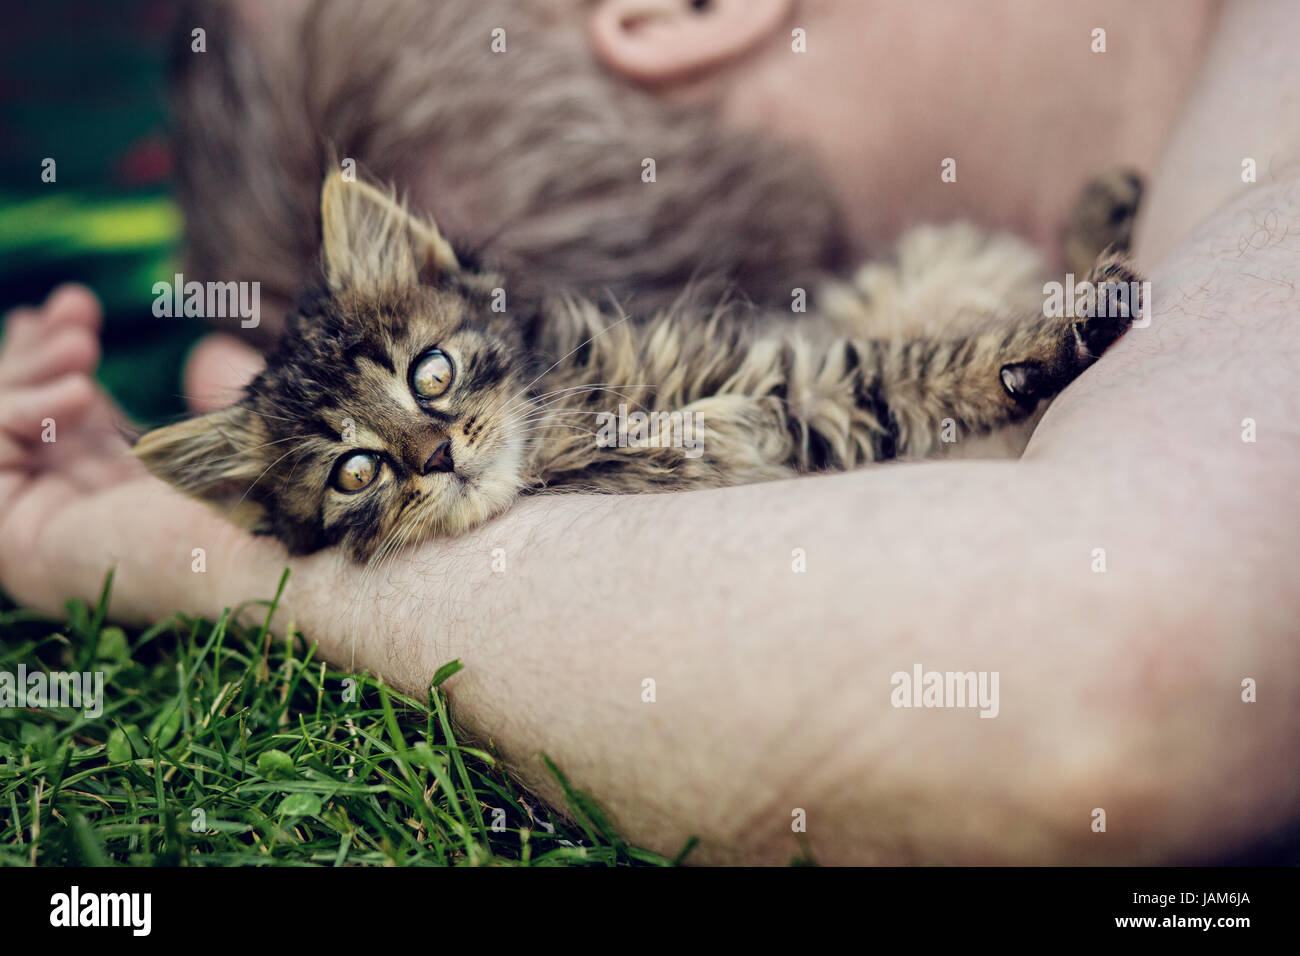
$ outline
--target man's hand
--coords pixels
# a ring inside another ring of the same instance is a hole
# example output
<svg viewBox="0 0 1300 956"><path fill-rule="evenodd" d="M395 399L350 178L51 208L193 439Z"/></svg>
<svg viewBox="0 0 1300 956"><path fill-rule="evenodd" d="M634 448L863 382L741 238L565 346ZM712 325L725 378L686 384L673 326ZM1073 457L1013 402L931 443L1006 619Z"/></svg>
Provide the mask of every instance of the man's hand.
<svg viewBox="0 0 1300 956"><path fill-rule="evenodd" d="M40 309L17 308L6 317L0 351L0 539L6 543L0 551L0 578L14 595L45 608L57 607L66 595L55 570L62 556L48 552L46 531L55 519L144 470L132 459L117 427L122 413L91 378L99 357L100 306L92 294L81 286L65 285L54 291Z"/></svg>
<svg viewBox="0 0 1300 956"><path fill-rule="evenodd" d="M98 360L99 303L87 289L69 285L57 289L39 309L18 308L7 316L0 348L0 586L17 601L57 616L70 596L94 600L109 569L117 571L111 612L122 621L153 621L179 611L216 617L224 607L250 598L269 597L285 561L281 550L244 532L153 478L131 454L122 429L124 413L91 378ZM192 556L195 547L204 548L207 566L204 573L195 573ZM232 581L229 570L237 566L249 576Z"/></svg>

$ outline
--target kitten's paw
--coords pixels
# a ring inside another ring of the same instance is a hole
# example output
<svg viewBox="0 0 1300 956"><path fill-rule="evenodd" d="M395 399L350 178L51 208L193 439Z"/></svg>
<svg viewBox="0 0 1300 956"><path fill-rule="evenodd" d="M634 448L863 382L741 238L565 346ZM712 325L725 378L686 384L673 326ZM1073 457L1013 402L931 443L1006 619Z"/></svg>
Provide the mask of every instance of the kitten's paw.
<svg viewBox="0 0 1300 956"><path fill-rule="evenodd" d="M1086 279L1092 286L1083 303L1082 318L1064 326L1043 329L1040 356L1003 365L998 373L1005 393L1021 406L1028 407L1059 392L1097 359L1126 332L1145 306L1141 278L1121 256L1106 256L1094 266ZM1030 347L1030 354L1039 351L1039 347Z"/></svg>
<svg viewBox="0 0 1300 956"><path fill-rule="evenodd" d="M1046 366L1041 362L1030 360L1003 365L999 373L1003 388L1008 395L1019 404L1025 407L1032 407L1041 399L1055 393L1057 388L1054 384L1053 377Z"/></svg>
<svg viewBox="0 0 1300 956"><path fill-rule="evenodd" d="M1128 328L1132 321L1130 317L1104 316L1073 322L1054 334L1055 342L1047 347L1048 357L1040 359L1028 359L1003 365L999 372L1001 384L1006 394L1022 407L1031 408L1039 401L1054 396L1097 360Z"/></svg>
<svg viewBox="0 0 1300 956"><path fill-rule="evenodd" d="M1077 202L1064 237L1067 264L1072 272L1082 274L1101 255L1110 250L1125 251L1130 247L1133 227L1143 191L1142 179L1135 171L1116 169L1094 179L1086 186Z"/></svg>
<svg viewBox="0 0 1300 956"><path fill-rule="evenodd" d="M1070 327L1070 346L1073 350L1075 363L1082 369L1091 364L1125 332L1131 323L1131 318L1097 318L1084 321L1074 321Z"/></svg>
<svg viewBox="0 0 1300 956"><path fill-rule="evenodd" d="M1084 314L1087 318L1072 323L1070 328L1076 361L1085 367L1094 361L1130 327L1135 317L1139 316L1148 304L1142 301L1144 286L1141 276L1134 270L1126 257L1119 254L1108 254L1096 262L1086 278L1091 290L1086 297Z"/></svg>

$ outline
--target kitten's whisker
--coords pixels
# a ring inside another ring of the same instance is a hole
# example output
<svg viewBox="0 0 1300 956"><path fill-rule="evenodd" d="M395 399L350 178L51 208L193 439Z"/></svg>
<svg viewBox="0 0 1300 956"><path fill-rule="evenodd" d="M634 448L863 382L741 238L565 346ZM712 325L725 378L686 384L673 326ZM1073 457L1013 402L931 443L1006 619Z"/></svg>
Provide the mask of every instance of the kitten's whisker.
<svg viewBox="0 0 1300 956"><path fill-rule="evenodd" d="M591 392L604 390L617 394L622 398L627 399L619 389L624 388L655 388L652 384L621 385L618 389L612 387L612 383L601 382L576 385L555 389L530 398L526 401L503 407L501 414L505 414L522 408L526 408L530 405L537 407L547 407L553 404L566 394Z"/></svg>
<svg viewBox="0 0 1300 956"><path fill-rule="evenodd" d="M277 408L281 407L265 392L257 390L253 387L255 383L251 382L245 387L249 397L255 397ZM279 420L298 424L299 420L294 418L275 415L255 409L249 405L244 405L245 409L264 418Z"/></svg>
<svg viewBox="0 0 1300 956"><path fill-rule="evenodd" d="M594 424L596 423L559 421L553 420L548 417L544 419L537 419L519 422L515 426L521 433L534 427L543 426L554 426L579 427L585 424Z"/></svg>
<svg viewBox="0 0 1300 956"><path fill-rule="evenodd" d="M210 463L223 462L238 458L242 458L250 452L263 448L293 440L304 440L312 436L302 435L292 435L276 440L267 442L247 448L230 455L213 458L204 458L205 462Z"/></svg>
<svg viewBox="0 0 1300 956"><path fill-rule="evenodd" d="M515 425L575 416L592 417L607 414L597 410L573 410L557 409L544 412L524 418L513 419L510 424Z"/></svg>
<svg viewBox="0 0 1300 956"><path fill-rule="evenodd" d="M532 434L548 429L559 428L574 430L593 435L598 433L594 430L583 427L577 424L556 422L558 423L544 423L535 425L529 428L520 430L517 434L521 436Z"/></svg>
<svg viewBox="0 0 1300 956"><path fill-rule="evenodd" d="M551 371L557 367L568 358L596 339L610 331L628 322L631 318L630 312L617 322L607 326L595 335L591 336L575 347L544 370L517 392L515 396L511 396L507 401L511 401L520 394L525 392Z"/></svg>
<svg viewBox="0 0 1300 956"><path fill-rule="evenodd" d="M562 386L539 393L522 402L516 403L515 407L546 399L550 397L573 391L603 387L611 387L615 384L611 382L586 382L567 386ZM648 388L655 387L651 384L625 384L620 387L626 388Z"/></svg>
<svg viewBox="0 0 1300 956"><path fill-rule="evenodd" d="M291 449L267 466L249 486L241 496L234 507L238 508L257 484L273 468L280 462L296 451L301 453L301 449Z"/></svg>
<svg viewBox="0 0 1300 956"><path fill-rule="evenodd" d="M246 405L244 409L258 415L262 418L288 422L298 424L296 420L288 417L269 414Z"/></svg>
<svg viewBox="0 0 1300 956"><path fill-rule="evenodd" d="M557 437L549 433L539 433L534 435L521 436L519 441L533 443L539 442L545 439L549 439ZM593 440L596 437L595 433L581 430L577 430L578 434L592 436Z"/></svg>
<svg viewBox="0 0 1300 956"><path fill-rule="evenodd" d="M507 411L512 412L514 416L525 415L548 408L560 403L567 397L574 397L574 393L581 394L599 392L609 392L628 402L628 397L618 389L601 385L575 386L549 394L554 396L547 402L543 402L540 397L532 401L532 407L518 406L514 409L503 411L502 415L507 415ZM645 406L639 402L632 402L634 409L649 413ZM638 386L623 386L650 388L655 387L650 385L640 385Z"/></svg>

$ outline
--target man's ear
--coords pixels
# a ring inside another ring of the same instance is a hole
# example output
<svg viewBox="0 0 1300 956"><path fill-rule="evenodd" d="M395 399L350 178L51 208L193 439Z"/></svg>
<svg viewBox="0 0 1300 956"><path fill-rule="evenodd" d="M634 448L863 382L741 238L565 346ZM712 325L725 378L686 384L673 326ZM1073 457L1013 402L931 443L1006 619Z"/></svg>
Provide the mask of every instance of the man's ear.
<svg viewBox="0 0 1300 956"><path fill-rule="evenodd" d="M454 252L433 222L414 216L390 194L362 180L346 181L336 170L325 179L321 197L324 266L328 284L334 292L350 291L369 292L407 288L460 267Z"/></svg>
<svg viewBox="0 0 1300 956"><path fill-rule="evenodd" d="M133 452L153 474L185 493L211 506L235 523L252 531L260 527L264 511L247 493L264 474L265 463L255 450L266 442L267 438L259 416L241 405L235 406L148 432L136 442Z"/></svg>
<svg viewBox="0 0 1300 956"><path fill-rule="evenodd" d="M609 68L642 84L663 84L685 79L735 58L769 36L785 22L793 0L603 0L590 16L589 36L596 56Z"/></svg>

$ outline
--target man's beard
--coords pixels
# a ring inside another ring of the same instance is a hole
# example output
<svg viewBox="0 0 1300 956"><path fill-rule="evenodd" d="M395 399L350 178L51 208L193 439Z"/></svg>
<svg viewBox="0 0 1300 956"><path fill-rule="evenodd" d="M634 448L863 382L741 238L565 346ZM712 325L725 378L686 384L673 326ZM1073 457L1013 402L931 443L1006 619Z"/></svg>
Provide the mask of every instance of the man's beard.
<svg viewBox="0 0 1300 956"><path fill-rule="evenodd" d="M318 192L328 164L353 158L364 175L398 184L416 210L434 216L447 236L508 276L507 294L527 299L564 292L614 299L640 313L669 305L688 288L698 297L729 293L788 308L793 291L845 265L846 241L827 183L797 151L773 140L721 130L706 110L672 107L604 72L588 51L576 10L559 17L529 2L390 0L360 4L346 0L316 0L275 62L262 62L224 6L207 11L209 53L191 53L187 18L176 57L179 195L187 219L188 272L201 279L260 280L265 294L289 303L312 273L319 241ZM490 50L495 28L505 29L505 53Z"/></svg>

